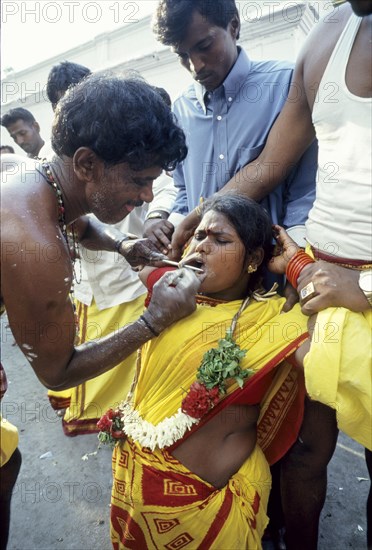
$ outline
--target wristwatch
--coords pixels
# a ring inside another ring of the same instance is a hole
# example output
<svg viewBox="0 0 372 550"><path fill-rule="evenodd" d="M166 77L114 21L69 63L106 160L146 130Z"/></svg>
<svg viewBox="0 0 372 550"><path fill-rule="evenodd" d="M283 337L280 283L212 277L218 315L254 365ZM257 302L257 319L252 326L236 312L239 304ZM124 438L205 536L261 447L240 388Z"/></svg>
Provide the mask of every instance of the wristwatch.
<svg viewBox="0 0 372 550"><path fill-rule="evenodd" d="M163 213L156 211L152 211L154 212L150 212L146 217L146 221L150 219L165 219L164 214L161 214Z"/></svg>
<svg viewBox="0 0 372 550"><path fill-rule="evenodd" d="M359 282L359 286L362 292L363 292L369 303L372 307L372 270L365 270L367 271L363 271L360 273Z"/></svg>

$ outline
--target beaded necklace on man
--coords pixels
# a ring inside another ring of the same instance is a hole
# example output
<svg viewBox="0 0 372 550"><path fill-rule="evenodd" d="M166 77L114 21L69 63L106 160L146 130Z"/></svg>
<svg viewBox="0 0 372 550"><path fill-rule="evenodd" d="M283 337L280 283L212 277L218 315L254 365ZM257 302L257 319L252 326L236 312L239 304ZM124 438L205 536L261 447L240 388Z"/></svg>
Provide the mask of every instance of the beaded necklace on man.
<svg viewBox="0 0 372 550"><path fill-rule="evenodd" d="M55 192L57 200L58 216L58 222L63 236L68 248L72 265L73 279L69 293L74 312L76 336L75 339L78 340L79 334L79 323L74 296L74 283L75 281L78 285L81 281L82 272L76 233L73 223L68 229L67 226L65 216L65 209L62 192L54 176L48 163L43 163L42 166L45 173L46 180ZM77 278L75 268L75 259L78 259L79 267L79 281Z"/></svg>

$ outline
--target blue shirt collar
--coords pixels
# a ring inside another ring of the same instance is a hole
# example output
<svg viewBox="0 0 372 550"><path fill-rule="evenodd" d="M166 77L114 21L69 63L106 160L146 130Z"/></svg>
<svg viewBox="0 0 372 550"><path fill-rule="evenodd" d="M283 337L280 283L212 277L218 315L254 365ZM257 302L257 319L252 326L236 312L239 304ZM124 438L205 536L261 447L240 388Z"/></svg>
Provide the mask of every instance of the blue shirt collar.
<svg viewBox="0 0 372 550"><path fill-rule="evenodd" d="M238 46L239 53L236 61L226 78L219 88L210 93L213 94L223 89L224 98L228 104L233 102L239 93L241 87L244 83L251 68L251 62L246 53L242 48ZM205 114L206 114L205 96L209 93L203 85L196 81L194 83L195 95Z"/></svg>

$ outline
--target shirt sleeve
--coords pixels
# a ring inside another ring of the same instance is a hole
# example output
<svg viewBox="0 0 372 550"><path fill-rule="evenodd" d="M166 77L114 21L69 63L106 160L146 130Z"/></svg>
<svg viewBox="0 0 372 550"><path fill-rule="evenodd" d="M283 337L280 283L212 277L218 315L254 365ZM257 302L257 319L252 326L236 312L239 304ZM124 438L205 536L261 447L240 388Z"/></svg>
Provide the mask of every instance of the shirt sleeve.
<svg viewBox="0 0 372 550"><path fill-rule="evenodd" d="M177 190L177 194L173 208L172 212L186 216L189 212L187 197L187 193L182 165L182 163L178 165L173 173L174 184Z"/></svg>
<svg viewBox="0 0 372 550"><path fill-rule="evenodd" d="M163 172L155 181L153 185L153 191L154 197L153 201L149 204L148 213L161 210L170 213L171 211L177 195L177 190L173 182L173 178Z"/></svg>
<svg viewBox="0 0 372 550"><path fill-rule="evenodd" d="M51 141L52 140L46 140L44 144L40 151L39 150L38 158L44 159L51 160L53 156L57 155L56 154L52 148Z"/></svg>
<svg viewBox="0 0 372 550"><path fill-rule="evenodd" d="M307 150L296 165L291 171L285 182L284 199L284 213L283 226L288 229L297 226L303 226L307 220L309 212L313 205L315 197L318 150L318 145L316 140L315 140ZM298 244L304 246L303 242Z"/></svg>

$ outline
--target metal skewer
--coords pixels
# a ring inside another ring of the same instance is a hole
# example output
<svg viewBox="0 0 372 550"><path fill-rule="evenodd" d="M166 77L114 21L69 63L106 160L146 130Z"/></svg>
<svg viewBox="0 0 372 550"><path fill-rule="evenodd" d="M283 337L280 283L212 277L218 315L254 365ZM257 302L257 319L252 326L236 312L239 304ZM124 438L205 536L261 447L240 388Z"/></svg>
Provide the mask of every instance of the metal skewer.
<svg viewBox="0 0 372 550"><path fill-rule="evenodd" d="M197 272L203 273L203 270L199 268L185 264L181 265L178 263L174 261L168 260L162 260L163 263L167 265L174 266L178 268L187 268Z"/></svg>

